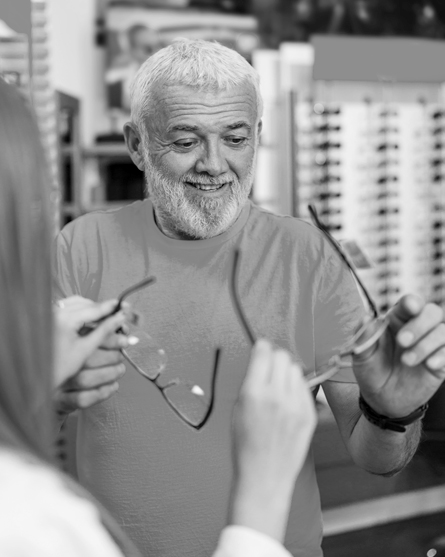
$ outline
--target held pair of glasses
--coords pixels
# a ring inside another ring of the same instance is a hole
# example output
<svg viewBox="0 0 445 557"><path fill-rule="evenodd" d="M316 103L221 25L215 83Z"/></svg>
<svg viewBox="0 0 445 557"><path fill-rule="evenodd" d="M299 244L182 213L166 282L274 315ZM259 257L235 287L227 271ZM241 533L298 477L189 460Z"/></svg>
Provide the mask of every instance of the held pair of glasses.
<svg viewBox="0 0 445 557"><path fill-rule="evenodd" d="M350 357L361 354L373 346L378 341L385 331L389 323L387 315L379 315L376 305L371 296L358 275L354 265L345 251L330 233L328 229L320 220L314 205L308 205L309 211L314 223L323 233L345 264L350 269L360 288L369 307L368 313L362 325L335 356L331 358L326 369L321 372L314 371L304 375L309 387L313 388L330 379L343 368L347 368L351 366ZM242 308L241 301L236 287L238 270L240 258L240 252L236 249L232 275L232 291L235 307L246 334L253 347L257 339Z"/></svg>
<svg viewBox="0 0 445 557"><path fill-rule="evenodd" d="M203 427L212 413L214 402L216 381L221 349L217 348L215 352L210 391L210 398L206 398L204 390L196 384L179 379L175 379L162 382L164 371L167 365L167 356L164 349L159 346L154 338L149 335L141 326L139 319L136 313L130 324L124 330L120 328L117 332L138 337L139 342L135 345L120 350L125 358L139 374L150 381L157 387L164 399L173 411L187 424L198 431ZM156 280L155 276L150 276L123 291L119 296L117 305L111 313L94 324L90 325L83 325L78 334L83 335L87 334L101 321L121 310L123 301L129 296L154 284Z"/></svg>
<svg viewBox="0 0 445 557"><path fill-rule="evenodd" d="M147 333L135 323L129 326L128 333L136 336L141 340L137 345L122 349L122 353L127 360L141 375L155 384L170 407L185 423L197 430L201 429L209 419L214 406L216 382L221 349L215 349L214 363L211 378L210 396L206 396L203 389L197 385L178 379L171 380L162 385L160 381L167 362L165 353ZM388 317L379 315L376 305L358 275L353 264L341 246L332 236L326 227L319 219L314 206L310 205L309 210L315 225L321 230L335 250L353 274L369 305L369 313L363 324L335 356L330 359L327 369L319 373L315 371L305 376L311 389L331 378L341 369L350 366L350 356L361 354L377 342L388 326ZM230 284L232 297L237 314L247 337L253 347L257 339L242 307L237 285L241 254L238 248L234 255ZM113 313L119 312L124 298L153 284L157 280L152 275L122 292ZM87 334L92 327L84 327L79 334ZM360 340L364 336L366 340Z"/></svg>

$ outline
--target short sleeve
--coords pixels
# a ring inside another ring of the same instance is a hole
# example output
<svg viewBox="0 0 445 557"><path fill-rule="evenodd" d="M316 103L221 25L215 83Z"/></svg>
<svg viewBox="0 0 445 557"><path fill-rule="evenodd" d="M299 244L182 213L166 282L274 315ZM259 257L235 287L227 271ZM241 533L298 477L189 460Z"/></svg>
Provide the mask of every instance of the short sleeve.
<svg viewBox="0 0 445 557"><path fill-rule="evenodd" d="M279 542L264 534L253 529L241 526L228 526L221 533L217 549L212 557L291 557L291 554Z"/></svg>
<svg viewBox="0 0 445 557"><path fill-rule="evenodd" d="M54 240L52 254L53 300L55 301L64 298L75 295L81 295L79 286L77 282L72 259L71 248L67 239L62 230Z"/></svg>
<svg viewBox="0 0 445 557"><path fill-rule="evenodd" d="M359 327L366 313L365 308L354 278L350 270L329 244L325 241L325 262L322 267L317 291L315 297L314 327L316 368L317 374L323 372L328 366L330 359L339 352L343 345L349 340ZM342 368L331 380L337 382L356 382L352 369L352 362L350 367Z"/></svg>

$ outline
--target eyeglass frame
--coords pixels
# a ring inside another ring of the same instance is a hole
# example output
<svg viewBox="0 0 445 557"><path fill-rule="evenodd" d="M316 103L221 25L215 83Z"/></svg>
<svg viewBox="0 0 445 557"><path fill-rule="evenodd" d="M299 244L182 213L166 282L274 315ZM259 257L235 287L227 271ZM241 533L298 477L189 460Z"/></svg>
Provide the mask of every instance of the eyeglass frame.
<svg viewBox="0 0 445 557"><path fill-rule="evenodd" d="M179 379L173 379L163 386L158 383L163 370L159 370L155 378L151 378L146 374L132 361L130 356L126 353L123 347L120 351L129 364L142 376L153 383L158 389L169 406L184 423L196 430L202 429L209 419L214 408L217 376L221 352L221 348L217 347L215 353L211 383L210 401L206 412L202 420L197 425L192 422L176 408L174 404L169 399L165 392L168 388L179 384ZM122 309L122 304L126 297L147 286L153 285L156 281L156 276L150 276L124 290L119 296L117 305L108 315L102 318L95 323L96 325ZM82 337L92 331L94 327L89 325L84 325L78 332ZM119 328L116 332L125 334L123 329Z"/></svg>
<svg viewBox="0 0 445 557"><path fill-rule="evenodd" d="M351 271L362 291L373 313L373 317L365 321L336 355L332 356L329 361L330 364L327 370L318 375L315 375L307 379L308 387L314 388L326 381L330 379L343 368L349 368L351 364L343 359L352 355L359 355L375 345L387 328L389 324L389 320L387 314L381 316L374 301L358 275L354 265L349 259L346 253L332 236L327 228L320 220L314 206L308 205L309 211L316 227L320 229L327 238L335 250ZM237 286L237 279L241 254L240 248L235 248L231 278L231 291L235 309L246 335L253 346L257 340L243 310ZM357 344L358 340L374 321L378 324L376 331L363 343Z"/></svg>

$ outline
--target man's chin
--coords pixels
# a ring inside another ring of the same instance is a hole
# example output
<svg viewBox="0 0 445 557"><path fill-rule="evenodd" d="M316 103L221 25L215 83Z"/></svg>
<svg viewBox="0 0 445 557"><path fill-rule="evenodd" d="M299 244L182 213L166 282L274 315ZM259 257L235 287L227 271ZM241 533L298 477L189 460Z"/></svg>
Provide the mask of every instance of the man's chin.
<svg viewBox="0 0 445 557"><path fill-rule="evenodd" d="M212 238L224 233L230 228L233 222L228 223L208 224L207 225L199 226L198 227L190 223L183 223L183 226L178 226L176 229L179 234L190 239L203 240Z"/></svg>

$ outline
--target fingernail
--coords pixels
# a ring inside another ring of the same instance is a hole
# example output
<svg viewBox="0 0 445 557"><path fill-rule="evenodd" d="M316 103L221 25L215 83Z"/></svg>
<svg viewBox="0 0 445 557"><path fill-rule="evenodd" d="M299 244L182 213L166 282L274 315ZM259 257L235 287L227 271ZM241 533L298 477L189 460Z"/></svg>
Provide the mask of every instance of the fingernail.
<svg viewBox="0 0 445 557"><path fill-rule="evenodd" d="M397 339L399 344L406 347L410 345L413 342L414 338L414 334L410 331L403 331L398 334Z"/></svg>
<svg viewBox="0 0 445 557"><path fill-rule="evenodd" d="M137 337L132 335L127 337L128 343L129 345L133 346L139 343L140 339Z"/></svg>
<svg viewBox="0 0 445 557"><path fill-rule="evenodd" d="M402 356L402 362L406 364L407 365L412 366L416 364L418 359L416 353L411 351L407 352L405 352Z"/></svg>

